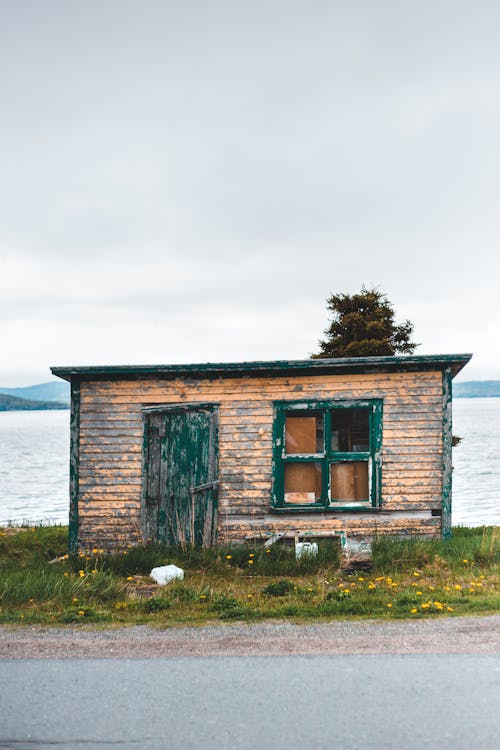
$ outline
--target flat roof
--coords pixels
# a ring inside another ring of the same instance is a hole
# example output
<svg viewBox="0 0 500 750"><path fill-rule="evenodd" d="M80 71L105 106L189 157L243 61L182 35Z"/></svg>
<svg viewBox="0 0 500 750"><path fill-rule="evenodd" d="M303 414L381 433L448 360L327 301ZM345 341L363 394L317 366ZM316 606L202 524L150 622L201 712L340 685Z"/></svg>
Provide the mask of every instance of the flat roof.
<svg viewBox="0 0 500 750"><path fill-rule="evenodd" d="M295 360L257 361L214 363L150 365L66 366L57 366L49 368L53 374L68 381L75 379L96 380L138 379L143 376L156 376L166 379L172 379L180 376L201 377L217 377L310 374L314 375L355 373L445 370L449 368L453 377L471 360L472 353L458 354L388 356L346 358L330 358Z"/></svg>

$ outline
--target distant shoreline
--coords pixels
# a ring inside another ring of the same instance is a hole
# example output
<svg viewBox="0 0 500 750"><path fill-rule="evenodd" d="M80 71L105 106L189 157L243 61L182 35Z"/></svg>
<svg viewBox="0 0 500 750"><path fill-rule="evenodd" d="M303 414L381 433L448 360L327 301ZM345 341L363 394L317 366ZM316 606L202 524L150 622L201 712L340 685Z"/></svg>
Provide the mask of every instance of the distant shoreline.
<svg viewBox="0 0 500 750"><path fill-rule="evenodd" d="M69 409L69 404L62 402L46 400L30 400L0 393L0 412L25 411L30 411L65 410Z"/></svg>
<svg viewBox="0 0 500 750"><path fill-rule="evenodd" d="M0 413L24 412L39 411L53 411L70 410L70 406L65 404L61 406L56 406L52 405L48 407L14 408L0 408Z"/></svg>

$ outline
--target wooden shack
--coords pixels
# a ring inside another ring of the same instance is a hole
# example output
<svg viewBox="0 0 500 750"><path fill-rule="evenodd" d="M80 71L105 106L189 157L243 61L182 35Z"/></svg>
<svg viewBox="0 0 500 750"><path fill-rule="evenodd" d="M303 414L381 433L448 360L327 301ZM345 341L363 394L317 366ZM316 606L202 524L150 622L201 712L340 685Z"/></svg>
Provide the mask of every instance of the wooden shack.
<svg viewBox="0 0 500 750"><path fill-rule="evenodd" d="M472 355L452 355L387 357L153 366L55 367L51 372L71 382L70 550L97 548L112 550L152 539L177 544L232 544L294 536L330 537L344 531L348 536L384 534L447 536L451 526L451 382Z"/></svg>

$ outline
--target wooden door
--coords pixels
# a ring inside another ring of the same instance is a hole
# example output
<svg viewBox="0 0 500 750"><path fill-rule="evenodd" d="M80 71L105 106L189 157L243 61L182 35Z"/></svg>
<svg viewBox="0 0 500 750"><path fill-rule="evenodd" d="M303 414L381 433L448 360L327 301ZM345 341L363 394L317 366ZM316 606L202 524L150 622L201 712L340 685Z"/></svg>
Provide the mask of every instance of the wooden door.
<svg viewBox="0 0 500 750"><path fill-rule="evenodd" d="M218 412L214 406L187 406L145 411L144 420L144 481L143 504L143 530L145 538L177 546L212 546L216 540Z"/></svg>

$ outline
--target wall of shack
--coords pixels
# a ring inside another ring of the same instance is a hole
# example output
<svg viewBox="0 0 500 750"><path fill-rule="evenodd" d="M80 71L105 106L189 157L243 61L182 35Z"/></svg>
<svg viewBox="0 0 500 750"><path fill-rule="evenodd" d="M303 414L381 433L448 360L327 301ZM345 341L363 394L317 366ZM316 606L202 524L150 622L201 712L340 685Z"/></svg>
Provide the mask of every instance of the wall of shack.
<svg viewBox="0 0 500 750"><path fill-rule="evenodd" d="M222 543L235 543L267 536L273 532L328 534L341 529L350 534L388 533L438 536L441 532L441 516L431 514L441 511L443 484L443 374L439 371L330 375L312 375L162 379L157 376L118 380L83 380L80 385L80 399L78 479L78 544L80 548L102 547L107 549L122 548L141 541L141 503L143 435L142 406L186 402L211 402L220 404L218 540ZM273 514L271 506L273 401L297 399L383 398L382 486L380 511Z"/></svg>

